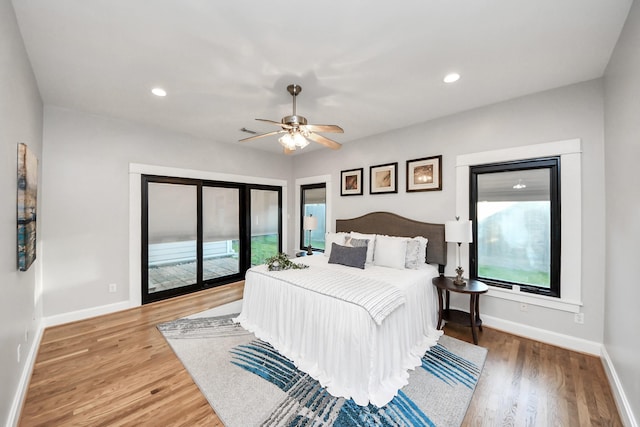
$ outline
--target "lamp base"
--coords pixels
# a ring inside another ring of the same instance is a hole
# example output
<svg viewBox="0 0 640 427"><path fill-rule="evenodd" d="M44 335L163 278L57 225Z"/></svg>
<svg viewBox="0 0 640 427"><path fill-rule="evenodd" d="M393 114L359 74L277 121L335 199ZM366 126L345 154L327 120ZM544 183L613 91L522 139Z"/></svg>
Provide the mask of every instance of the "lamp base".
<svg viewBox="0 0 640 427"><path fill-rule="evenodd" d="M307 255L313 255L311 239L311 236L312 230L308 230L308 242L307 251Z"/></svg>
<svg viewBox="0 0 640 427"><path fill-rule="evenodd" d="M457 274L454 280L453 281L454 285L459 286L465 286L466 284L462 277L464 270L460 266L456 268L456 272Z"/></svg>

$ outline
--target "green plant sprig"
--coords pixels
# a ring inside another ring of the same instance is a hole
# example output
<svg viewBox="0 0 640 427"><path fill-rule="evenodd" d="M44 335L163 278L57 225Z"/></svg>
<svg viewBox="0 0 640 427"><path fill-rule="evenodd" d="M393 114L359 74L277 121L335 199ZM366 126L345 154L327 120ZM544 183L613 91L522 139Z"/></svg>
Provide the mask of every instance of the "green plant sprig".
<svg viewBox="0 0 640 427"><path fill-rule="evenodd" d="M304 269L309 267L308 265L295 263L290 260L285 253L280 253L276 255L266 259L266 264L269 271L275 271L293 269Z"/></svg>

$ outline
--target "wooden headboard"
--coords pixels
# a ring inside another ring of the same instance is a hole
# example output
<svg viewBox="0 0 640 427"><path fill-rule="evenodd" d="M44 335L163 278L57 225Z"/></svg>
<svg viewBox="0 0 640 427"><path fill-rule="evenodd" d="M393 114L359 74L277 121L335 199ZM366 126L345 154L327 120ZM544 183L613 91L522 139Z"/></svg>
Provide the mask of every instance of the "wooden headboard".
<svg viewBox="0 0 640 427"><path fill-rule="evenodd" d="M411 237L422 236L428 238L427 253L427 263L440 264L440 272L442 273L446 264L447 252L447 246L445 240L445 229L444 224L439 224L427 223L409 219L389 212L374 212L356 218L348 219L340 219L336 220L336 232L347 232L354 231L367 234L381 234L393 236Z"/></svg>

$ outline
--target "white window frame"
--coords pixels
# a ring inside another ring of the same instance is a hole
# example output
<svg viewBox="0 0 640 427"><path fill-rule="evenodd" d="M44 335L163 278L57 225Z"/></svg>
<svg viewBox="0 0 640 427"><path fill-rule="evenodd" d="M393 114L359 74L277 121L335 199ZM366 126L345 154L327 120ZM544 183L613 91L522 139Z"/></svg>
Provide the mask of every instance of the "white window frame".
<svg viewBox="0 0 640 427"><path fill-rule="evenodd" d="M581 139L570 139L561 141L467 154L456 156L456 215L463 219L469 219L469 183L471 166L556 156L560 156L561 234L561 263L560 281L561 297L559 298L521 292L518 286L508 289L490 287L489 296L575 313L579 312L583 304L581 296L581 274L582 232L581 221L582 217L581 206ZM461 250L461 256L465 263L468 271L469 250L467 246Z"/></svg>

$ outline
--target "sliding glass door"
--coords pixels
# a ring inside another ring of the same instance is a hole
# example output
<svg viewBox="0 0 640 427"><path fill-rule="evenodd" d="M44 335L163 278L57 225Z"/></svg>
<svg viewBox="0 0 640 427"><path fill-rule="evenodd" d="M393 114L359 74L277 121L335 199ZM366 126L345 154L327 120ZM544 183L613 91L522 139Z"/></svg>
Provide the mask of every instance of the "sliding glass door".
<svg viewBox="0 0 640 427"><path fill-rule="evenodd" d="M266 258L276 254L281 250L282 223L281 218L281 188L251 185L247 184L152 176L142 176L142 298L143 304L243 279L245 271L252 265L262 264Z"/></svg>
<svg viewBox="0 0 640 427"><path fill-rule="evenodd" d="M148 218L147 227L147 246L148 290L150 294L193 286L197 281L197 186L175 182L175 183L149 182L147 189Z"/></svg>
<svg viewBox="0 0 640 427"><path fill-rule="evenodd" d="M250 189L251 223L251 253L250 257L252 266L263 264L267 258L277 255L281 248L281 225L280 221L281 213L281 191L266 189Z"/></svg>
<svg viewBox="0 0 640 427"><path fill-rule="evenodd" d="M239 247L240 237L240 188L229 188L205 186L202 191L203 265L203 281L206 281L223 277L237 275L240 271L240 262L239 253L235 248Z"/></svg>

